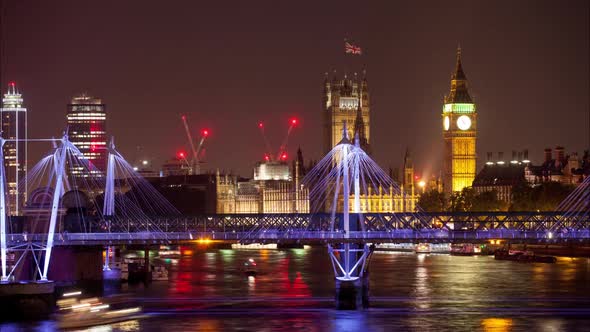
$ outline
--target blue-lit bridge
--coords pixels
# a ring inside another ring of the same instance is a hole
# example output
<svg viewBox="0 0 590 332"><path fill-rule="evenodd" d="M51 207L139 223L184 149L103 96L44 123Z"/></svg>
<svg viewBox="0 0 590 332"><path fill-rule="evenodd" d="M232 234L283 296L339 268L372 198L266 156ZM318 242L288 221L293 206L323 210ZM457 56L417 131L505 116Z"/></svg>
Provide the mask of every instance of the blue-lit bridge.
<svg viewBox="0 0 590 332"><path fill-rule="evenodd" d="M57 230L53 236L54 246L106 245L182 243L194 241L219 241L249 243L281 243L296 242L310 244L357 242L393 243L398 242L481 242L493 239L501 239L514 242L576 243L590 241L590 221L588 217L579 215L569 215L558 212L481 212L477 213L374 213L359 215L362 230L345 232L341 227L342 214L265 214L219 215L166 218L151 218L145 223L126 219L109 220L110 232L104 220L90 224L87 233L73 233ZM47 241L47 234L32 234L15 233L7 235L7 240L10 245L29 243L43 243Z"/></svg>
<svg viewBox="0 0 590 332"><path fill-rule="evenodd" d="M336 284L337 303L358 308L368 297L368 281L366 271L376 243L440 242L471 243L501 240L505 243L561 243L569 245L590 243L589 194L590 177L564 201L562 212L494 212L472 213L361 213L361 199L371 192L378 192L386 188L391 194L403 192L362 150L358 138L353 145L347 138L347 131L344 125L342 141L303 178L303 185L309 188L310 211L323 211L329 206L330 213L294 214L245 214L184 217L145 179L140 177L115 149L113 140L108 147L108 161L106 174L96 177L97 171L69 140L66 132L61 139L51 139L55 149L31 169L26 180L37 185L44 183L30 199L38 214L24 222L8 217L9 205L6 188L3 152L0 148L0 230L1 271L0 284L18 285L16 277L40 281L41 286L47 282L53 247L59 247L54 261L68 262L56 266L63 267L65 277L79 270L92 271L102 264L101 256L106 247L108 253L113 246L131 246L145 250L143 265L147 276L150 268L148 249L164 244L202 243L252 243L315 244L326 246L333 267ZM67 176L66 165L74 165L89 176ZM110 269L109 255L105 255L104 269ZM343 197L342 206L338 207L339 197ZM7 141L0 138L0 147ZM59 272L53 274L59 280Z"/></svg>

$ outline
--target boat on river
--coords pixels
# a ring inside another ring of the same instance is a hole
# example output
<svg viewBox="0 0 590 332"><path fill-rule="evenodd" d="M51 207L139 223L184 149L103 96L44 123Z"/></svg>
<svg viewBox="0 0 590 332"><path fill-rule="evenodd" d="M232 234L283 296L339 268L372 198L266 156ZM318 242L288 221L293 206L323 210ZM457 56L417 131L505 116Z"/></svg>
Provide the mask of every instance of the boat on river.
<svg viewBox="0 0 590 332"><path fill-rule="evenodd" d="M168 281L169 275L168 270L165 266L161 265L150 265L150 271L146 272L144 259L131 258L127 258L119 265L122 273L120 273L122 281L127 281L132 283L137 282L142 280L146 280L146 273L149 273L150 279L148 280L157 281Z"/></svg>
<svg viewBox="0 0 590 332"><path fill-rule="evenodd" d="M546 256L536 255L531 251L524 251L502 250L498 250L493 257L497 260L506 260L522 262L530 262L551 263L555 263L557 259L553 256Z"/></svg>
<svg viewBox="0 0 590 332"><path fill-rule="evenodd" d="M80 299L81 292L71 292L64 294L64 298L57 301L59 311L56 313L57 324L60 329L73 329L114 323L144 318L141 307L133 304L126 296L122 295L100 298L95 297L91 298Z"/></svg>
<svg viewBox="0 0 590 332"><path fill-rule="evenodd" d="M432 251L432 247L430 243L420 243L416 245L415 249L415 253L419 254L422 253L431 253Z"/></svg>
<svg viewBox="0 0 590 332"><path fill-rule="evenodd" d="M162 259L170 258L171 259L179 259L181 256L181 252L177 247L165 246L160 246L159 250L158 251L158 257Z"/></svg>
<svg viewBox="0 0 590 332"><path fill-rule="evenodd" d="M250 276L254 276L258 274L258 270L257 265L254 259L250 258L244 263L243 270L243 271L246 275Z"/></svg>
<svg viewBox="0 0 590 332"><path fill-rule="evenodd" d="M450 255L457 256L468 256L481 255L482 253L481 248L477 245L475 245L471 243L462 243L458 244L452 244L451 247Z"/></svg>
<svg viewBox="0 0 590 332"><path fill-rule="evenodd" d="M168 271L165 266L157 265L152 265L151 270L151 280L154 281L167 281L169 280L169 276Z"/></svg>

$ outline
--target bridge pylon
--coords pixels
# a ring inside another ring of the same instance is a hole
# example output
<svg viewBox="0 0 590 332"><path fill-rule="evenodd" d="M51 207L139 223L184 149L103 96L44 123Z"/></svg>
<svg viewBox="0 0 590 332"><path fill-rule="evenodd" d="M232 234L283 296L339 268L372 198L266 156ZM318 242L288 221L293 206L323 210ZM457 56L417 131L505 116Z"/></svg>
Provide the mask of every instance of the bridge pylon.
<svg viewBox="0 0 590 332"><path fill-rule="evenodd" d="M113 217L115 213L115 157L119 154L115 149L114 137L112 137L107 148L108 156L106 178L104 196L103 213L103 217L105 220L108 232L111 233L111 226ZM113 250L110 245L106 247L105 261L103 267L103 271L110 271L110 252Z"/></svg>
<svg viewBox="0 0 590 332"><path fill-rule="evenodd" d="M342 193L343 201L342 228L344 232L344 242L337 244L329 244L328 249L335 275L335 300L337 309L359 309L368 307L368 277L367 270L369 258L373 250L365 243L350 243L350 232L364 231L360 206L360 162L351 155L361 151L357 134L354 146L348 142L345 131L341 143L342 147L337 167L341 169ZM332 210L332 225L334 225L338 194L338 188L334 197L334 202ZM349 201L352 181L354 197L351 215ZM341 185L337 183L337 188Z"/></svg>

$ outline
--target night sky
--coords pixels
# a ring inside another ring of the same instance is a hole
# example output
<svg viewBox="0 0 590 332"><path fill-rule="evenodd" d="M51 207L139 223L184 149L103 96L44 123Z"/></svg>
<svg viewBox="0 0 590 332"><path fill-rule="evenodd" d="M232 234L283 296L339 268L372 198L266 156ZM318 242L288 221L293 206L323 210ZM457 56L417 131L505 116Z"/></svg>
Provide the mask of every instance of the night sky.
<svg viewBox="0 0 590 332"><path fill-rule="evenodd" d="M439 170L442 145L442 98L448 92L458 43L462 47L463 65L478 107L478 170L482 165L487 151L504 151L508 157L511 150L529 148L532 162L540 162L544 147L565 146L567 152L587 150L589 143L589 4L588 0L554 1L354 1L88 1L4 1L1 89L4 94L8 81L15 81L23 94L29 113L29 137L58 136L65 127L66 105L72 96L85 91L107 103L109 135L115 135L118 149L131 161L147 158L157 165L188 146L180 119L181 114L187 114L195 133L201 128L209 127L212 133L206 147L206 169L223 168L251 177L251 166L263 157L264 144L257 127L258 121L265 120L271 142L277 150L287 130L287 120L294 115L301 119L301 126L294 131L288 148L291 156L300 145L306 159L322 157L322 88L325 72L351 73L366 70L371 95L372 147L376 160L384 167L400 167L405 148L413 150L417 172ZM361 57L344 56L344 37L364 48ZM33 163L48 146L36 146L30 159Z"/></svg>

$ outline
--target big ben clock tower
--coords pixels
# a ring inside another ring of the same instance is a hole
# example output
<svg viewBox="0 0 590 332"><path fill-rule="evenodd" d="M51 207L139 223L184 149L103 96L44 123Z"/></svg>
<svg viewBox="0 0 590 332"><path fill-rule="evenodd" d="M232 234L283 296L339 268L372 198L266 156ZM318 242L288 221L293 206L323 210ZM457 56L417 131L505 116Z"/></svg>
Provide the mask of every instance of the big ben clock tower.
<svg viewBox="0 0 590 332"><path fill-rule="evenodd" d="M445 96L442 117L442 125L444 141L443 172L443 188L445 192L449 194L453 192L461 191L463 188L471 186L476 174L476 151L477 117L476 107L468 91L467 79L461 65L461 49L458 47L457 54L456 68L451 78L451 87L449 95Z"/></svg>

